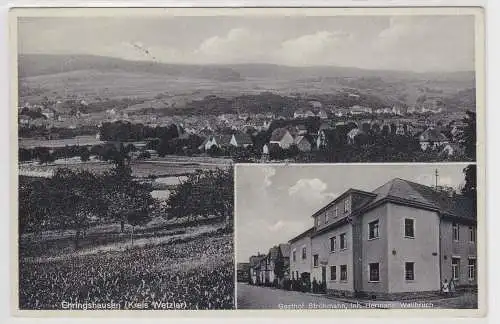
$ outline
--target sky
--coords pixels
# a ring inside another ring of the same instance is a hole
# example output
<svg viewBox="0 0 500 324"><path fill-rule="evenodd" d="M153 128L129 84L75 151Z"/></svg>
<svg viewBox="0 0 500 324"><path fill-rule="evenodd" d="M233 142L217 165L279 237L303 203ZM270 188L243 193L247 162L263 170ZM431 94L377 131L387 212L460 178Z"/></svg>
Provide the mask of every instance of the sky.
<svg viewBox="0 0 500 324"><path fill-rule="evenodd" d="M184 16L150 17L21 17L18 24L18 53L69 54L87 54L107 56L133 60L154 60L167 63L198 64L268 63L294 66L329 65L376 69L403 70L420 72L437 71L461 71L474 69L474 16L458 15L434 16L332 16L328 17L302 16L277 17L261 16L248 17L214 16L188 17Z"/></svg>
<svg viewBox="0 0 500 324"><path fill-rule="evenodd" d="M350 188L371 191L395 178L399 178L431 186L435 184L435 169L439 170L438 184L458 188L463 184L464 180L463 170L467 164L416 164L396 165L392 164L378 165L334 165L257 165L237 165L235 183L236 189L236 204L235 208L236 226L236 252L237 262L247 262L250 256L259 253L267 253L272 246L280 243L284 243L313 226L312 214L330 202Z"/></svg>

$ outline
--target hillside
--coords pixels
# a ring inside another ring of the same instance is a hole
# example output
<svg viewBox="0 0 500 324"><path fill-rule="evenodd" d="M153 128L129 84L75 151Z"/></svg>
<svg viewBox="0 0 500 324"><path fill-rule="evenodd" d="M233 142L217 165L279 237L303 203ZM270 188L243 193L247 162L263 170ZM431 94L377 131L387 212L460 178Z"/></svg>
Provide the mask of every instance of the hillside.
<svg viewBox="0 0 500 324"><path fill-rule="evenodd" d="M26 54L18 56L18 72L20 77L26 77L61 73L82 70L98 70L102 72L107 71L114 72L119 71L123 72L147 74L156 74L170 76L217 80L218 81L234 81L240 79L239 73L226 67L212 66L182 65L168 64L146 61L129 61L115 58L87 55L54 55L32 54Z"/></svg>
<svg viewBox="0 0 500 324"><path fill-rule="evenodd" d="M421 97L438 97L448 102L452 110L461 110L466 106L470 109L473 102L475 84L474 73L469 71L448 73L418 73L402 71L380 71L331 66L323 67L293 67L268 64L242 64L201 66L168 64L149 62L128 61L114 58L85 55L30 55L19 55L19 69L20 101L38 102L45 96L51 99L76 97L84 99L89 102L133 97L148 100L161 98L161 102L148 102L131 110L139 110L148 106L163 109L170 107L184 108L190 100L201 100L206 96L213 95L230 98L242 95L255 95L265 92L272 92L284 96L300 94L319 97L346 92L364 93L368 96L377 97L386 102L394 102L412 105Z"/></svg>

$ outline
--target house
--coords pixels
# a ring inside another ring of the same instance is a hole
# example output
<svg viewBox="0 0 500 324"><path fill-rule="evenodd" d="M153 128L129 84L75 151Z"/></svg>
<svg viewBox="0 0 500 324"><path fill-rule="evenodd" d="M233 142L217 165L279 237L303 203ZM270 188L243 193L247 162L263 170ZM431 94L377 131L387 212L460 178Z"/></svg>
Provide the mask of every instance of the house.
<svg viewBox="0 0 500 324"><path fill-rule="evenodd" d="M260 264L261 260L265 258L265 255L259 253L256 255L254 255L250 257L249 262L249 268L251 283L254 284L259 284L261 283L260 278L261 278L260 273Z"/></svg>
<svg viewBox="0 0 500 324"><path fill-rule="evenodd" d="M304 232L289 240L290 252L290 276L292 280L296 280L301 279L306 282L310 280L311 266L311 236L314 231L314 227L308 229Z"/></svg>
<svg viewBox="0 0 500 324"><path fill-rule="evenodd" d="M18 120L19 118L19 124L22 125L29 125L31 120L31 117L24 115L19 115Z"/></svg>
<svg viewBox="0 0 500 324"><path fill-rule="evenodd" d="M461 155L465 154L465 150L464 147L463 147L457 143L449 143L444 146L441 152L442 155L448 156L452 156Z"/></svg>
<svg viewBox="0 0 500 324"><path fill-rule="evenodd" d="M237 265L237 281L240 282L248 282L250 277L250 263L242 262L238 262Z"/></svg>
<svg viewBox="0 0 500 324"><path fill-rule="evenodd" d="M296 134L299 135L305 135L309 132L308 131L307 127L303 124L300 124L295 127L296 130Z"/></svg>
<svg viewBox="0 0 500 324"><path fill-rule="evenodd" d="M315 279L319 283L326 283L327 294L343 296L354 296L396 300L406 296L422 296L439 293L443 279L453 280L458 288L477 286L476 214L473 200L455 193L396 178L370 192L351 188L312 215L314 226L290 241L290 270L293 278L308 278L308 283Z"/></svg>
<svg viewBox="0 0 500 324"><path fill-rule="evenodd" d="M392 107L392 114L398 115L400 116L405 115L408 109L408 108L400 104L397 104Z"/></svg>
<svg viewBox="0 0 500 324"><path fill-rule="evenodd" d="M41 112L43 116L44 116L48 119L54 119L55 115L55 112L53 110L49 109L43 109L45 110L41 110L43 111Z"/></svg>
<svg viewBox="0 0 500 324"><path fill-rule="evenodd" d="M347 140L349 144L354 144L355 142L355 138L359 135L364 134L364 132L358 128L355 128L348 132L347 136Z"/></svg>
<svg viewBox="0 0 500 324"><path fill-rule="evenodd" d="M269 144L276 144L283 149L287 149L294 143L294 139L288 130L284 128L277 128L272 132Z"/></svg>
<svg viewBox="0 0 500 324"><path fill-rule="evenodd" d="M326 147L328 144L329 139L330 139L335 135L335 131L332 127L332 129L326 129L320 130L318 135L316 139L316 147L319 149Z"/></svg>
<svg viewBox="0 0 500 324"><path fill-rule="evenodd" d="M318 101L314 100L308 102L311 107L315 109L321 109L322 107L322 103Z"/></svg>
<svg viewBox="0 0 500 324"><path fill-rule="evenodd" d="M239 132L232 135L230 140L230 144L236 147L242 147L246 148L247 147L253 145L252 139L251 138L249 134Z"/></svg>
<svg viewBox="0 0 500 324"><path fill-rule="evenodd" d="M305 113L305 117L304 115L305 118L311 117L315 117L316 115L313 111L309 110L308 109Z"/></svg>
<svg viewBox="0 0 500 324"><path fill-rule="evenodd" d="M419 135L419 140L421 148L425 151L429 148L433 149L449 143L449 142L448 138L437 129L433 127L429 127Z"/></svg>
<svg viewBox="0 0 500 324"><path fill-rule="evenodd" d="M283 279L290 279L290 244L288 243L282 243L278 245L279 249L279 256L283 261L283 267L284 271L283 272Z"/></svg>
<svg viewBox="0 0 500 324"><path fill-rule="evenodd" d="M205 141L200 145L199 149L204 149L205 151L209 150L213 147L221 148L224 147L229 146L232 138L232 135L213 135L206 137Z"/></svg>
<svg viewBox="0 0 500 324"><path fill-rule="evenodd" d="M311 144L307 138L305 136L299 135L294 138L294 143L297 147L299 151L304 152L310 152L312 148Z"/></svg>
<svg viewBox="0 0 500 324"><path fill-rule="evenodd" d="M269 148L267 144L265 144L263 145L262 154L265 155L269 155Z"/></svg>
<svg viewBox="0 0 500 324"><path fill-rule="evenodd" d="M321 119L328 119L328 115L326 111L322 109L320 109L317 114L317 118L318 117Z"/></svg>
<svg viewBox="0 0 500 324"><path fill-rule="evenodd" d="M293 117L294 119L305 118L306 114L305 116L305 111L302 109L300 109L295 111Z"/></svg>
<svg viewBox="0 0 500 324"><path fill-rule="evenodd" d="M406 129L404 128L406 128L404 124L400 123L396 126L396 130L395 134L397 135L401 135L401 136L406 134Z"/></svg>
<svg viewBox="0 0 500 324"><path fill-rule="evenodd" d="M238 119L243 120L247 120L249 118L249 114L247 113L242 113L238 115Z"/></svg>
<svg viewBox="0 0 500 324"><path fill-rule="evenodd" d="M373 112L372 108L359 106L360 105L355 105L350 108L350 113L353 115L370 114Z"/></svg>

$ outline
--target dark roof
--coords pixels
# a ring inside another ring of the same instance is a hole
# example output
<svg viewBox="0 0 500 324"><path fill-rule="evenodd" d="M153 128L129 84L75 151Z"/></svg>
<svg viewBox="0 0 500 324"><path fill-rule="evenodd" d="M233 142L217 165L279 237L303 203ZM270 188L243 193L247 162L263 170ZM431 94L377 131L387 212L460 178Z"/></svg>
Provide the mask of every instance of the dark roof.
<svg viewBox="0 0 500 324"><path fill-rule="evenodd" d="M448 141L448 138L436 128L427 128L420 136L420 141L429 142L439 142Z"/></svg>
<svg viewBox="0 0 500 324"><path fill-rule="evenodd" d="M248 263L244 263L240 262L238 263L237 264L237 270L243 271L247 271L250 266L250 264Z"/></svg>
<svg viewBox="0 0 500 324"><path fill-rule="evenodd" d="M320 126L318 130L318 132L322 130L329 130L335 128L333 127L328 123L324 122L320 125Z"/></svg>
<svg viewBox="0 0 500 324"><path fill-rule="evenodd" d="M270 141L281 141L281 140L285 135L288 131L289 132L287 129L283 128L277 128L272 132Z"/></svg>
<svg viewBox="0 0 500 324"><path fill-rule="evenodd" d="M262 259L263 259L267 256L263 255L258 255L254 256L251 256L249 260L250 267L254 267L258 265Z"/></svg>
<svg viewBox="0 0 500 324"><path fill-rule="evenodd" d="M228 135L224 134L222 135L213 135L213 136L215 139L217 144L220 145L229 145L230 141L231 141L232 135Z"/></svg>
<svg viewBox="0 0 500 324"><path fill-rule="evenodd" d="M294 142L295 144L299 144L301 141L305 141L309 143L310 144L309 140L304 136L297 136L296 138L295 136Z"/></svg>
<svg viewBox="0 0 500 324"><path fill-rule="evenodd" d="M406 180L397 178L390 181L373 191L377 196L359 209L364 210L377 206L382 201L389 201L401 204L428 209L435 210L443 215L462 219L476 221L476 214L473 200L458 194L452 194L445 192L436 190L432 187L427 186Z"/></svg>
<svg viewBox="0 0 500 324"><path fill-rule="evenodd" d="M279 247L277 246L272 246L274 247L270 248L268 255L268 258L269 256L271 260L274 260L278 258L279 254Z"/></svg>
<svg viewBox="0 0 500 324"><path fill-rule="evenodd" d="M234 136L238 145L253 144L251 137L248 134L244 133L235 133Z"/></svg>
<svg viewBox="0 0 500 324"><path fill-rule="evenodd" d="M304 232L300 234L289 240L289 243L292 243L299 240L300 239L304 237L310 236L314 231L315 228L313 227L311 227Z"/></svg>

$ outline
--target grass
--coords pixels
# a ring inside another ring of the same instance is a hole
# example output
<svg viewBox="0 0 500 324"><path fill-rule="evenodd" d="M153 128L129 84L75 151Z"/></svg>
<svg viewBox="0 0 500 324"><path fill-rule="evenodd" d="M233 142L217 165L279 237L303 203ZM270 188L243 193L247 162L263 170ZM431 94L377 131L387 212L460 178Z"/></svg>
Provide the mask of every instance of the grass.
<svg viewBox="0 0 500 324"><path fill-rule="evenodd" d="M121 251L114 251L85 255L71 255L64 259L44 262L20 262L19 285L19 303L21 309L62 309L62 301L83 303L90 302L103 303L118 302L121 309L127 308L125 302L142 302L151 305L153 301L185 303L187 309L234 309L234 284L233 235L216 232L169 244L161 245L147 245Z"/></svg>

